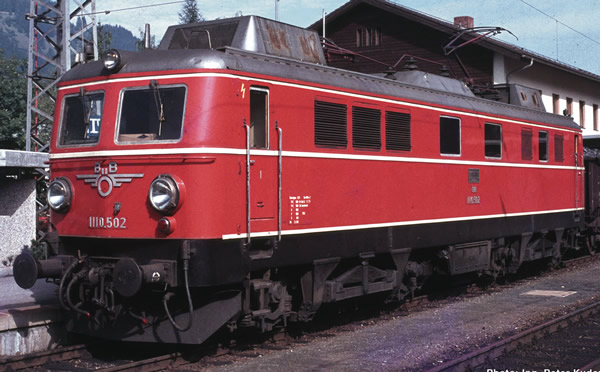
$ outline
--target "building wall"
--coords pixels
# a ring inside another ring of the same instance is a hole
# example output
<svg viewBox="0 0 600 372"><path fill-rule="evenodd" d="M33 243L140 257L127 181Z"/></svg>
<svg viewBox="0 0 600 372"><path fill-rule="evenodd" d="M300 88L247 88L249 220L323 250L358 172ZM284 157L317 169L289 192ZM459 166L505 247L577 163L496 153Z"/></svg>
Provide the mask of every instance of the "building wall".
<svg viewBox="0 0 600 372"><path fill-rule="evenodd" d="M561 114L567 107L567 98L572 99L572 110L571 115L576 123L582 126L582 116L580 112L581 102L583 102L583 122L584 136L600 134L600 124L597 119L594 127L594 105L596 105L596 116L600 116L598 112L600 104L600 83L540 64L536 64L534 59L533 67L511 75L510 82L542 90L542 99L547 112L554 112L554 95L558 95L558 109L556 113ZM501 84L506 82L505 76L510 72L528 64L528 61L510 59L497 54L494 58L494 82Z"/></svg>
<svg viewBox="0 0 600 372"><path fill-rule="evenodd" d="M419 70L431 73L440 74L440 65L445 64L453 77L469 83L475 88L485 88L506 83L506 75L530 62L496 53L475 43L460 48L448 56L444 55L443 46L447 44L452 36L446 32L438 31L435 23L392 11L387 11L365 3L360 3L326 24L326 36L339 46L372 59L370 60L356 56L330 54L329 65L336 67L366 73L384 73L389 66L395 66L394 70L401 69L409 55L420 57L416 63ZM572 100L571 117L584 128L584 135L600 134L599 112L600 100L600 83L534 61L533 67L511 75L511 83L516 83L541 90L543 103L547 111L561 114L567 106L567 98ZM558 97L558 108L554 110L554 97ZM321 23L315 30L322 33Z"/></svg>
<svg viewBox="0 0 600 372"><path fill-rule="evenodd" d="M347 56L332 55L329 65L340 68L367 73L383 73L390 66L398 65L395 70L401 69L409 55L420 57L416 63L419 70L439 74L441 65L445 65L454 78L470 80L476 84L491 85L493 74L493 51L475 45L471 45L458 49L456 53L445 56L442 47L449 42L449 35L417 22L382 10L366 4L361 4L334 20L326 24L326 36L339 46L381 62L379 63L356 56L352 58ZM319 34L323 30L318 29Z"/></svg>
<svg viewBox="0 0 600 372"><path fill-rule="evenodd" d="M26 246L31 246L31 242L36 236L36 181L33 179L19 179L0 176L0 230L1 234L0 245L0 267L11 266L12 261L21 251Z"/></svg>

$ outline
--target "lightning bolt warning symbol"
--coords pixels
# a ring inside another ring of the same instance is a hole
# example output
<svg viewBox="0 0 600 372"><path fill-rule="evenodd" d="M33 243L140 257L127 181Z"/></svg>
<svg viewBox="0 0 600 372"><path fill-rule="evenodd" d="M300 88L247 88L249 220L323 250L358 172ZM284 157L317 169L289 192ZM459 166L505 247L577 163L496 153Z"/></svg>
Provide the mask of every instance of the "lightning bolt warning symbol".
<svg viewBox="0 0 600 372"><path fill-rule="evenodd" d="M245 96L245 85L246 84L242 83L240 91L242 93L242 97L244 100Z"/></svg>

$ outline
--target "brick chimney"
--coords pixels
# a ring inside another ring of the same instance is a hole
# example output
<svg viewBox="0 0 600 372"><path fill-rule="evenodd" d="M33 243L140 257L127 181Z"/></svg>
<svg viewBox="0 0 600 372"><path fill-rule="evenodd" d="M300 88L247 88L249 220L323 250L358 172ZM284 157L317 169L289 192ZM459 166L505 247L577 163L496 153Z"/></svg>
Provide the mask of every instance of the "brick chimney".
<svg viewBox="0 0 600 372"><path fill-rule="evenodd" d="M454 17L454 25L463 28L473 28L474 26L474 20L472 17L468 16L457 16L459 17Z"/></svg>

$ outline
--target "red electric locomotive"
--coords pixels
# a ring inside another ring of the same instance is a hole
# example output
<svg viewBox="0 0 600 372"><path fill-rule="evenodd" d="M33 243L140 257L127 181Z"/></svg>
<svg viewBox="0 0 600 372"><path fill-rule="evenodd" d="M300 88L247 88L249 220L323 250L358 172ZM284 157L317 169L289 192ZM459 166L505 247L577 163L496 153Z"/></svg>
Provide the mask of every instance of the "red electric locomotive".
<svg viewBox="0 0 600 372"><path fill-rule="evenodd" d="M48 196L54 230L49 236L49 258L39 262L24 252L14 263L15 280L26 289L39 278L56 278L60 303L72 314L68 326L74 331L119 340L201 343L220 328L250 326L265 331L289 321L309 321L322 304L384 291L400 299L418 288L423 278L436 271L453 275L479 271L493 275L515 271L523 261L560 257L562 248L571 245L584 226L581 129L568 118L544 112L538 91L513 85L513 94L522 105L506 104L475 97L463 83L452 79L412 70L374 76L327 67L317 33L253 16L170 27L158 49L134 53L109 51L102 60L77 66L67 73L59 84L50 158L51 181Z"/></svg>

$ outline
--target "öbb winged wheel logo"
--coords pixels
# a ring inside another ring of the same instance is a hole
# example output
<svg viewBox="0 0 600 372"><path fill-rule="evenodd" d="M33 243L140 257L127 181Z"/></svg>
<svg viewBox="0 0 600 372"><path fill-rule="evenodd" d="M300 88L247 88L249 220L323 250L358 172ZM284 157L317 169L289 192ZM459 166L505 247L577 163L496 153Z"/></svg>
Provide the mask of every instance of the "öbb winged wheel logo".
<svg viewBox="0 0 600 372"><path fill-rule="evenodd" d="M135 178L141 178L145 175L143 173L129 174L117 174L117 162L110 162L107 167L102 167L100 163L95 163L94 168L94 174L84 175L76 175L76 179L83 179L86 184L91 184L91 188L97 188L98 194L102 197L107 197L112 191L114 187L119 187L124 183L130 183Z"/></svg>

